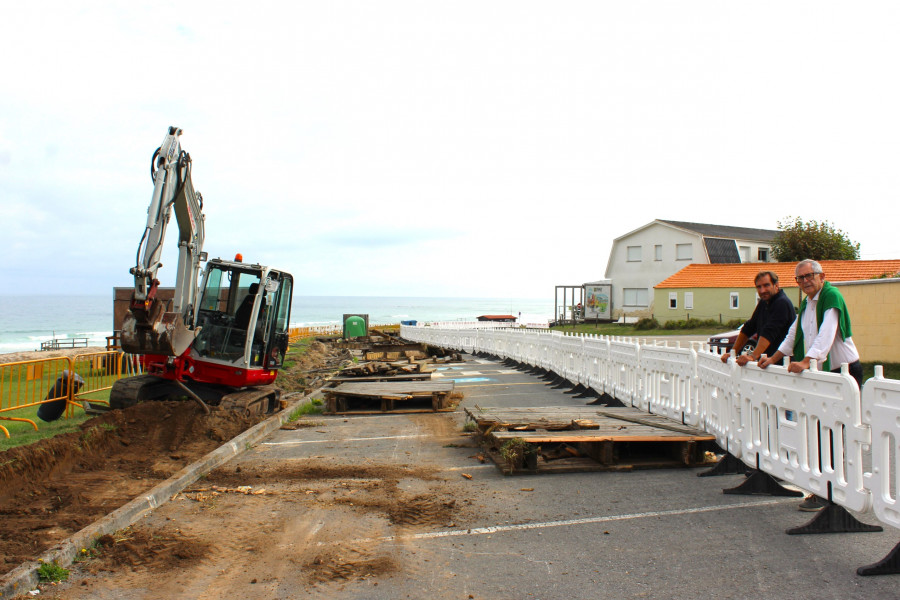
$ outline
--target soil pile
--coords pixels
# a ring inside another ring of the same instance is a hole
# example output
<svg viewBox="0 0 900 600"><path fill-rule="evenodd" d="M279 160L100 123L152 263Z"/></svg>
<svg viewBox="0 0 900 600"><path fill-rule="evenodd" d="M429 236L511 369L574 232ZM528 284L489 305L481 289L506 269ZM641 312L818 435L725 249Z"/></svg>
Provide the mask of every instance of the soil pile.
<svg viewBox="0 0 900 600"><path fill-rule="evenodd" d="M333 345L316 340L311 343L305 352L296 359L289 357L287 362L288 368L279 374L278 386L288 392L297 391L307 393L320 386L327 377L348 364L352 364L352 358L346 350L336 349Z"/></svg>
<svg viewBox="0 0 900 600"><path fill-rule="evenodd" d="M5 573L24 562L35 558L58 542L125 504L255 424L262 417L246 417L231 411L217 410L205 416L196 404L185 402L150 402L111 412L84 422L80 430L0 453L0 572Z"/></svg>

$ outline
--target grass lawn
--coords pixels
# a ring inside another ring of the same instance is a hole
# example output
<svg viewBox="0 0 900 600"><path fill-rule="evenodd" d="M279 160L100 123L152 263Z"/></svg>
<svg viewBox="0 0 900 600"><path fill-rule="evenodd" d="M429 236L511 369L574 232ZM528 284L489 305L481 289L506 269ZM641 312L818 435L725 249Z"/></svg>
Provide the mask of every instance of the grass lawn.
<svg viewBox="0 0 900 600"><path fill-rule="evenodd" d="M69 432L78 431L79 425L90 417L80 408L71 409L72 417L68 418L64 415L57 420L49 423L40 420L37 416L38 405L2 413L2 417L28 418L32 420L38 426L38 431L34 430L30 423L4 420L0 420L0 424L9 431L10 438L7 438L0 430L0 452L13 447L31 444L42 439Z"/></svg>

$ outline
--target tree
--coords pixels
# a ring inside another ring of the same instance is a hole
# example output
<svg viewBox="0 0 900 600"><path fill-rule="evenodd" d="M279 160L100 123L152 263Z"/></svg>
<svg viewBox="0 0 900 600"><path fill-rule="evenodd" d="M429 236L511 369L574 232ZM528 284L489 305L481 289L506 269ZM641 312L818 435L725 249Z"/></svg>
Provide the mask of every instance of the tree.
<svg viewBox="0 0 900 600"><path fill-rule="evenodd" d="M820 260L855 260L859 258L860 245L851 241L844 232L825 221L811 220L805 223L800 217L789 217L783 222L777 222L779 232L773 240L773 255L778 262L789 262L807 259Z"/></svg>

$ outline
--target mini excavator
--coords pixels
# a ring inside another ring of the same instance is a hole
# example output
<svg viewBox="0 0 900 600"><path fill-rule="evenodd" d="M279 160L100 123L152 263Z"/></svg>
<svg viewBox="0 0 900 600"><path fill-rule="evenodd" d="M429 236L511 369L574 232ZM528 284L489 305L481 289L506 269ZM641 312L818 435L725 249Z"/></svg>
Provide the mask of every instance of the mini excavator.
<svg viewBox="0 0 900 600"><path fill-rule="evenodd" d="M238 253L234 260L210 259L203 250L204 230L203 198L192 186L190 155L180 148L181 128L170 127L162 144L151 159L151 175L154 186L145 229L138 246L136 264L130 271L134 278L134 289L121 331L121 350L139 357L144 373L116 381L110 393L110 408L123 408L145 400L192 398L208 411L209 404L250 414L272 412L277 408L280 391L273 384L287 352L293 283L291 274L258 264L246 264ZM160 300L158 273L167 226L174 209L179 232L176 282L172 301ZM201 263L206 262L201 279Z"/></svg>

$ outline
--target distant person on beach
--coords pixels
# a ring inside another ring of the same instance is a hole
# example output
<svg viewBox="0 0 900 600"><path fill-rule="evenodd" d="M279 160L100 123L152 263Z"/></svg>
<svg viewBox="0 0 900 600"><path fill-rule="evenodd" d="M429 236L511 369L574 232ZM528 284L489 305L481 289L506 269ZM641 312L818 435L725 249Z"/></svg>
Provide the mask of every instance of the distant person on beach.
<svg viewBox="0 0 900 600"><path fill-rule="evenodd" d="M848 309L839 290L826 281L822 266L816 261L807 259L799 262L795 270L795 278L806 297L801 304L799 317L795 320L784 340L772 356L759 363L760 368L780 363L785 356L791 356L792 360L787 367L790 373L801 373L810 368L811 360L815 359L823 370L839 373L843 363L849 364L849 373L862 388L862 368L856 348L851 337L851 327ZM803 511L816 511L826 506L827 501L810 493L798 507Z"/></svg>
<svg viewBox="0 0 900 600"><path fill-rule="evenodd" d="M777 349L784 339L796 317L796 313L792 303L778 284L778 275L771 271L761 271L756 275L754 283L760 300L749 320L743 325L734 344L737 365L743 366L752 361L756 362L770 348ZM744 345L755 334L759 336L755 348L748 354L739 354ZM730 354L722 354L722 362L726 362Z"/></svg>

